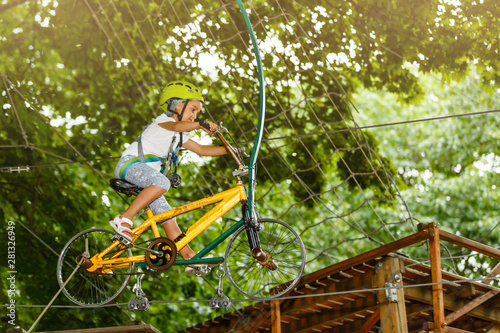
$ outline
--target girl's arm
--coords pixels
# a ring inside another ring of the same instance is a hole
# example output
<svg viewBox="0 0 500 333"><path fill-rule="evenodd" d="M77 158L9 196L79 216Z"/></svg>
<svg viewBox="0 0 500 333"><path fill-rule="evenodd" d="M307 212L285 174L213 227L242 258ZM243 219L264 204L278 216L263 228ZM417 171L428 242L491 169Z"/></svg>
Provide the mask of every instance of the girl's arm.
<svg viewBox="0 0 500 333"><path fill-rule="evenodd" d="M227 153L225 149L225 147L219 146L202 145L190 139L184 143L182 147L187 149L201 156L212 156L223 155Z"/></svg>
<svg viewBox="0 0 500 333"><path fill-rule="evenodd" d="M185 121L180 121L178 122L167 122L159 123L158 125L163 128L173 131L178 132L187 132L199 129L201 129L210 134L218 127L215 123L208 121L207 122L210 126L212 132L201 126L199 122Z"/></svg>

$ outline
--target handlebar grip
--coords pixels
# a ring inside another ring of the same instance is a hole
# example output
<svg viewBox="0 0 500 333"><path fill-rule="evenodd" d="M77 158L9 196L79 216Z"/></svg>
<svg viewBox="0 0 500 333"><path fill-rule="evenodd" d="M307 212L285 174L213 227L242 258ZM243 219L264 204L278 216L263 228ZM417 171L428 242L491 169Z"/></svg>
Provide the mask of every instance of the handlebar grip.
<svg viewBox="0 0 500 333"><path fill-rule="evenodd" d="M208 122L204 120L200 120L202 121L199 121L199 125L208 130L208 131L212 131L210 129L210 126Z"/></svg>

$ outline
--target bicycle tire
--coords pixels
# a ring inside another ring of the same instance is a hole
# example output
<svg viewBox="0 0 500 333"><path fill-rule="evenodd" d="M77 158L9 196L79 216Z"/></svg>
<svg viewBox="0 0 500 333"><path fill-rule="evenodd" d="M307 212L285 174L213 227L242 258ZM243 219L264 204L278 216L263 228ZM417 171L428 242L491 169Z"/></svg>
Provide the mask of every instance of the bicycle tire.
<svg viewBox="0 0 500 333"><path fill-rule="evenodd" d="M95 272L89 272L81 266L72 278L62 290L65 296L74 303L81 306L91 306L108 304L115 300L125 289L130 279L130 275L114 274L99 274ZM115 234L111 231L106 229L96 228L92 228L81 232L74 236L65 246L61 252L57 265L57 279L60 287L62 288L64 283L74 270L76 266L76 257L83 254L85 247L85 236L88 240L88 246L91 257L102 251L111 244L111 237ZM116 273L131 273L133 269L133 265L131 262L128 267L115 269ZM132 256L130 248L126 248L121 256Z"/></svg>
<svg viewBox="0 0 500 333"><path fill-rule="evenodd" d="M271 219L259 219L261 229L258 233L262 250L270 254L277 265L277 269L272 270L263 266L252 256L245 227L241 227L232 237L226 249L224 264L225 271L231 284L242 294L254 300L261 300L279 297L289 292L296 284L302 275L306 261L305 248L299 235L288 225L282 221Z"/></svg>

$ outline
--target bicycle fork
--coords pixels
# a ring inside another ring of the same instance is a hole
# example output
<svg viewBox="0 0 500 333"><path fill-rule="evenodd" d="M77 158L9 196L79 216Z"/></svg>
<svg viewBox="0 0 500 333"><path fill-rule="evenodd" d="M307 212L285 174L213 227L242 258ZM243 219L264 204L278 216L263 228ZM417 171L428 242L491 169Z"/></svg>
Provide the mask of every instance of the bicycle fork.
<svg viewBox="0 0 500 333"><path fill-rule="evenodd" d="M249 215L248 208L247 204L244 204L242 208L243 219L245 223L245 230L247 235L251 253L253 257L257 260L260 265L267 268L272 271L275 271L278 267L277 263L273 259L271 255L266 251L262 249L258 233L258 229L259 225L256 223L251 223L253 222Z"/></svg>

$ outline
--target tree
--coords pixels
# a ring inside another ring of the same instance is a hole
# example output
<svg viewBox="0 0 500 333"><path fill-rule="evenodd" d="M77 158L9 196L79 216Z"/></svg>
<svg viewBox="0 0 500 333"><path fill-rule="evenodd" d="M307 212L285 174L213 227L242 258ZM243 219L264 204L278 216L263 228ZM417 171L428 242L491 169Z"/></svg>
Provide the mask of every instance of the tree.
<svg viewBox="0 0 500 333"><path fill-rule="evenodd" d="M58 252L75 231L108 224L106 220L124 208L125 202L107 187L117 156L159 110L155 99L167 81L186 77L207 90L206 117L224 123L239 142L253 142L257 112L258 84L250 39L236 3L207 1L196 2L130 1L30 1L0 10L0 67L3 107L0 132L0 168L31 165L31 172L2 173L0 202L3 221L16 220L17 258L29 258L17 263L19 294L25 304L46 304L58 288L54 278L40 283L39 276L53 276L57 257L48 247ZM330 1L252 2L248 9L260 44L267 83L268 104L265 139L258 166L258 202L262 216L279 216L300 231L310 253L309 272L398 238L415 227L400 198L405 198L405 186L413 187L404 173L401 181L396 171L403 163L384 149L385 143L371 131L344 131L355 127L360 117L354 110L365 97L353 97L362 87L390 91L408 106L425 98L425 88L417 73L438 73L447 82L466 77L473 62L483 89L492 92L498 87L498 4L491 0L481 2L397 1L330 2ZM234 167L229 159L221 158L192 162L185 156L181 172L185 181L182 191L167 194L174 203L201 197L232 186L227 173ZM67 328L111 325L124 319L121 310L105 308L85 313L68 310L48 313L38 328L47 330L59 328L62 321ZM187 304L165 306L170 310L151 323L164 330L176 330L210 315L203 306ZM147 287L152 299L209 298L212 291L199 285L195 278L185 277L168 292L154 278ZM493 146L493 134L476 157L452 149L454 161L441 160L439 152L425 163L441 173L447 184L459 159L464 171ZM239 216L236 212L199 241L197 248ZM29 326L38 311L19 310L19 325ZM190 314L185 321L175 321L175 310ZM41 237L48 246L34 240L28 229ZM423 214L433 216L437 210L432 204ZM171 270L162 281L180 272ZM411 71L409 64L419 67L419 72ZM189 175L194 169L198 178ZM160 313L161 307L149 311Z"/></svg>

